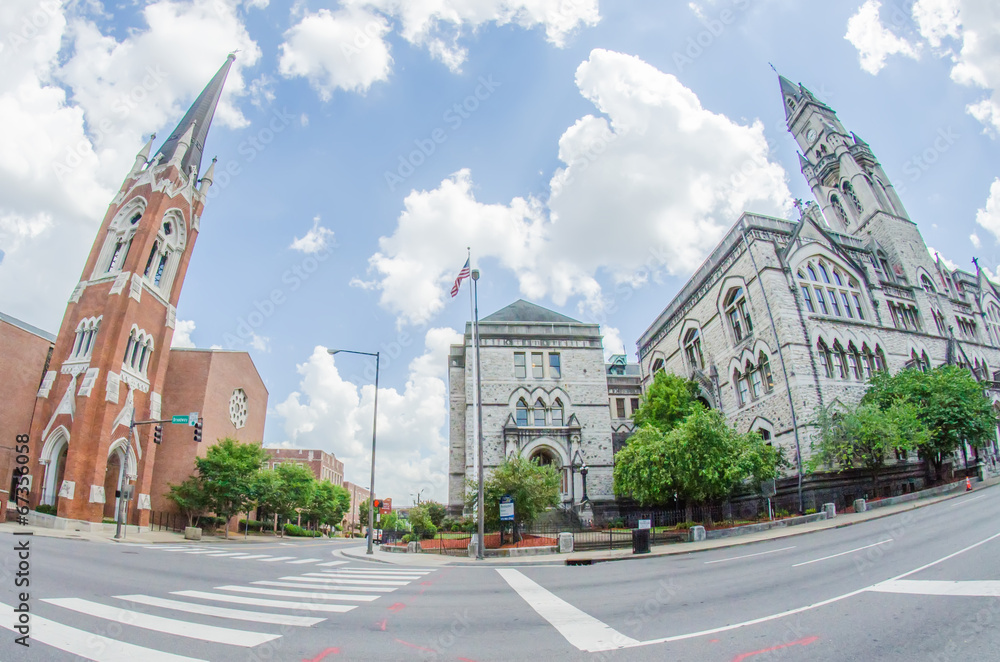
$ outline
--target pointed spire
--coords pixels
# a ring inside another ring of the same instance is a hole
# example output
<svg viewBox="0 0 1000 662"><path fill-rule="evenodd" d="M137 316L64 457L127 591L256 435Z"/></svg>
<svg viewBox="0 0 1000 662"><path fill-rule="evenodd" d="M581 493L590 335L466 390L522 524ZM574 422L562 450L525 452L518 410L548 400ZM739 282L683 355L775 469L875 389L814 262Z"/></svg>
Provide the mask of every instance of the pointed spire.
<svg viewBox="0 0 1000 662"><path fill-rule="evenodd" d="M779 83L782 95L783 104L786 116L786 120L790 119L794 111L792 106L800 101L802 95L801 88L783 76L779 74ZM793 102L789 103L790 98Z"/></svg>
<svg viewBox="0 0 1000 662"><path fill-rule="evenodd" d="M153 142L157 135L153 133L140 151L136 155L136 159L129 176L133 176L141 170L144 165L148 162L152 147Z"/></svg>
<svg viewBox="0 0 1000 662"><path fill-rule="evenodd" d="M852 132L851 134L855 142L855 144L863 145L864 146L869 147L868 143L859 137L856 133Z"/></svg>
<svg viewBox="0 0 1000 662"><path fill-rule="evenodd" d="M201 185L198 192L204 192L214 183L214 172L217 160L217 157L213 157L210 165L204 176L200 180Z"/></svg>
<svg viewBox="0 0 1000 662"><path fill-rule="evenodd" d="M808 166L811 166L811 163L805 158L801 152L797 152L799 159L800 169L804 169Z"/></svg>
<svg viewBox="0 0 1000 662"><path fill-rule="evenodd" d="M169 162L179 156L179 169L186 174L192 165L200 171L201 162L204 145L225 81L235 57L235 53L230 53L225 62L212 79L200 94L167 140L160 148L157 154L162 156L161 162ZM182 138L189 133L188 143L183 150L179 150Z"/></svg>
<svg viewBox="0 0 1000 662"><path fill-rule="evenodd" d="M172 164L183 170L183 165L184 158L187 154L191 145L197 123L191 123L177 141L174 153L168 162L168 165Z"/></svg>

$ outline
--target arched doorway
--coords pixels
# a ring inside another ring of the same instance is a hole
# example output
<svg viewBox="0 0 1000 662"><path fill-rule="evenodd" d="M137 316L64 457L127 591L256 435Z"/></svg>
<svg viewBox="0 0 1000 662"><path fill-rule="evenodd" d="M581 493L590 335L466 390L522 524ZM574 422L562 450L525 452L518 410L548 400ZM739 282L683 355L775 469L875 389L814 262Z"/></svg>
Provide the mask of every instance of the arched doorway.
<svg viewBox="0 0 1000 662"><path fill-rule="evenodd" d="M58 507L58 494L65 472L65 463L68 450L69 436L65 426L58 426L49 436L43 445L40 455L41 462L45 467L41 494L39 503Z"/></svg>
<svg viewBox="0 0 1000 662"><path fill-rule="evenodd" d="M569 469L563 467L563 463L558 453L549 447L544 446L540 446L531 451L529 456L529 460L541 466L552 466L560 473L561 479L560 490L563 495L569 494L570 489L569 481L570 481Z"/></svg>

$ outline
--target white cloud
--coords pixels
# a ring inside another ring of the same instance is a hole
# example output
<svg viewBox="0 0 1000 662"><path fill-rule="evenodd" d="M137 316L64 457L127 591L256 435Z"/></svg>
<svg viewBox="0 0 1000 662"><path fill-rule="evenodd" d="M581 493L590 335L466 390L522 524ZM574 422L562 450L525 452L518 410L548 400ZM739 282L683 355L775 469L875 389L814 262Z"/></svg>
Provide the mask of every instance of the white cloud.
<svg viewBox="0 0 1000 662"><path fill-rule="evenodd" d="M981 246L981 241L979 237L976 233L972 233L969 237L970 241L973 245L974 248L979 249Z"/></svg>
<svg viewBox="0 0 1000 662"><path fill-rule="evenodd" d="M905 39L899 37L884 27L879 16L881 5L880 0L867 0L849 20L847 26L847 31L844 38L858 49L861 67L865 71L874 75L878 73L885 65L886 58L891 55L898 54L915 59L919 58L919 50Z"/></svg>
<svg viewBox="0 0 1000 662"><path fill-rule="evenodd" d="M878 0L868 0L849 21L847 39L858 48L863 69L875 75L883 66L887 56L896 53L916 58L926 43L936 55L952 62L951 78L958 84L985 90L986 95L966 108L968 112L993 132L1000 132L1000 4L993 0L917 0L912 7L913 30L918 41L912 43L885 28L878 19ZM896 16L896 24L901 23L904 16Z"/></svg>
<svg viewBox="0 0 1000 662"><path fill-rule="evenodd" d="M189 320L182 320L178 319L176 322L171 342L171 348L192 348L196 347L191 337L196 327L195 321Z"/></svg>
<svg viewBox="0 0 1000 662"><path fill-rule="evenodd" d="M1000 177L997 177L991 185L987 201L984 207L979 209L976 216L976 223L991 233L1000 241Z"/></svg>
<svg viewBox="0 0 1000 662"><path fill-rule="evenodd" d="M251 337L248 344L254 349L265 353L270 351L270 339L267 337L261 336L254 332L251 332Z"/></svg>
<svg viewBox="0 0 1000 662"><path fill-rule="evenodd" d="M608 360L612 355L621 354L627 355L621 336L620 329L606 325L601 328L603 335L603 344L605 359Z"/></svg>
<svg viewBox="0 0 1000 662"><path fill-rule="evenodd" d="M410 43L427 48L432 55L453 70L458 70L466 58L467 50L459 44L466 33L472 33L486 24L506 25L512 23L526 29L541 27L545 29L547 40L558 47L564 46L569 35L580 27L596 25L600 19L598 0L465 0L458 2L451 0L341 0L345 6L363 7L373 9L398 20L401 26L400 35Z"/></svg>
<svg viewBox="0 0 1000 662"><path fill-rule="evenodd" d="M441 310L468 245L477 261L492 258L518 278L521 292L529 299L549 297L560 306L572 295L584 298L584 312L600 315L604 306L598 272L607 273L616 284L642 285L651 271L689 274L745 209L777 215L791 208L784 170L770 160L761 122L745 126L703 108L697 96L671 75L664 74L638 58L598 49L577 70L576 82L580 90L605 116L586 116L566 130L559 142L559 157L565 165L552 176L549 206L534 198L516 198L508 204L485 204L476 200L470 171L460 170L431 191L413 191L407 197L394 234L380 239L379 250L369 261L381 291L381 305L396 313L402 323L425 323Z"/></svg>
<svg viewBox="0 0 1000 662"><path fill-rule="evenodd" d="M325 251L333 245L334 232L328 228L320 226L320 215L313 218L313 226L303 237L294 239L289 248L308 254L312 254Z"/></svg>
<svg viewBox="0 0 1000 662"><path fill-rule="evenodd" d="M409 364L409 375L402 393L393 388L379 388L376 470L376 494L407 502L410 494L424 488L424 497L444 502L447 497L448 440L445 435L448 408L446 377L448 347L462 339L453 329L437 328L428 331L425 337L425 352ZM322 449L332 453L345 462L346 479L366 486L370 459L374 388L368 375L357 380L365 384L359 388L343 376L334 360L324 347L316 347L307 361L297 367L301 380L299 389L275 407L275 413L283 419L284 443L295 447ZM343 361L348 374L366 372L358 357L349 357ZM367 372L374 376L372 364Z"/></svg>
<svg viewBox="0 0 1000 662"><path fill-rule="evenodd" d="M941 263L950 270L953 271L958 269L958 265L953 261L948 259L933 247L928 246L927 249L932 258L933 259L938 260L939 259Z"/></svg>
<svg viewBox="0 0 1000 662"><path fill-rule="evenodd" d="M103 34L87 16L88 4L7 0L0 4L0 145L0 220L0 247L6 254L0 274L0 291L5 292L4 310L44 327L56 329L63 310L62 303L77 281L100 220L148 133L176 123L190 101L222 64L229 48L241 47L217 115L218 123L237 127L245 121L231 101L243 91L241 69L254 63L260 53L241 23L234 0L211 3L160 1L145 5L140 16L146 25L124 32L121 40Z"/></svg>
<svg viewBox="0 0 1000 662"><path fill-rule="evenodd" d="M365 93L374 82L386 81L391 71L392 60L388 43L383 39L391 28L385 18L358 7L349 7L333 12L326 9L304 15L299 22L284 34L285 41L280 45L279 72L286 77L306 77L324 100L329 100L336 89Z"/></svg>

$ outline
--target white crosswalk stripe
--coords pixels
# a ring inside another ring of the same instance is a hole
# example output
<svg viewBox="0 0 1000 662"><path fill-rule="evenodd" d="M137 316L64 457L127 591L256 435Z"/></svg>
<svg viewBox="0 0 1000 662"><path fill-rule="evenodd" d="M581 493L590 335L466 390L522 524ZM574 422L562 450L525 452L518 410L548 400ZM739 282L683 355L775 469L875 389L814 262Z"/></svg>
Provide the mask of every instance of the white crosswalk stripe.
<svg viewBox="0 0 1000 662"><path fill-rule="evenodd" d="M262 562L274 562L288 560L295 559L296 557L281 556L283 557L276 557L261 559Z"/></svg>
<svg viewBox="0 0 1000 662"><path fill-rule="evenodd" d="M211 642L244 647L252 647L278 638L282 635L265 634L182 621L115 607L77 598L66 598L62 599L45 599L44 602L100 618L153 631Z"/></svg>
<svg viewBox="0 0 1000 662"><path fill-rule="evenodd" d="M183 612L261 623L308 627L324 621L319 618L241 610L166 599L143 595L124 595L115 597L128 602L143 604Z"/></svg>
<svg viewBox="0 0 1000 662"><path fill-rule="evenodd" d="M313 563L323 560L316 558L308 558L306 559L302 559L294 561L290 561L289 564L304 564Z"/></svg>
<svg viewBox="0 0 1000 662"><path fill-rule="evenodd" d="M348 563L347 561L330 561L332 562L319 563L318 566L337 566L344 565Z"/></svg>
<svg viewBox="0 0 1000 662"><path fill-rule="evenodd" d="M122 641L99 634L107 627L99 623L110 621L120 626L126 639L130 629L150 631L160 635L248 649L280 638L289 631L268 632L270 626L312 627L338 614L347 613L418 580L433 571L355 568L341 568L347 561L334 561L324 571L283 578L279 581L263 580L246 585L223 585L209 591L193 590L172 591L169 597L138 594L111 596L102 601L71 597L44 598L40 601L55 613L74 612L76 621L92 623L72 627L54 620L51 613L32 614L32 643L54 648L79 658L101 662L205 662L199 659ZM247 558L279 562L294 559L300 564L315 563L321 559L300 559L185 547L174 550L183 553L202 552L205 557L220 555L241 560ZM0 626L13 631L13 625L0 619ZM0 603L0 611L8 607Z"/></svg>
<svg viewBox="0 0 1000 662"><path fill-rule="evenodd" d="M198 591L177 591L172 594L186 597L237 604L308 611L335 612L347 612L357 608L357 605L320 604L273 600L236 595L230 595Z"/></svg>
<svg viewBox="0 0 1000 662"><path fill-rule="evenodd" d="M262 588L254 586L243 586L228 585L214 588L220 590L269 596L298 598L304 600L332 600L370 602L378 599L380 595L349 594L341 593L331 593L327 587L324 592L306 591L297 591L281 589Z"/></svg>

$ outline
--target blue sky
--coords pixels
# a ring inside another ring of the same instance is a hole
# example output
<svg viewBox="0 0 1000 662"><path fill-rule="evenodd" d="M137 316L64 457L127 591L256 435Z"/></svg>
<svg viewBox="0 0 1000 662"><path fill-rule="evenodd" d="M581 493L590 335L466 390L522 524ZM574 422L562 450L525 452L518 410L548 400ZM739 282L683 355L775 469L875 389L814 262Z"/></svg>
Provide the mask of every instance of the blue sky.
<svg viewBox="0 0 1000 662"><path fill-rule="evenodd" d="M634 360L636 340L744 209L791 217L791 199L809 197L784 120L774 67L828 101L846 125L870 143L930 245L966 270L973 255L994 272L1000 262L1000 168L996 137L1000 123L1000 11L991 0L807 3L784 0L697 0L690 3L578 0L350 0L288 4L238 0L111 3L13 0L0 9L0 311L55 332L106 208L149 132L164 138L231 49L241 49L205 150L228 175L217 176L180 300L176 344L249 350L271 394L265 443L327 449L346 461L348 480L365 483L371 415L371 369L362 357L327 357L325 347L384 352L380 387L380 492L403 503L422 488L424 498L445 498L447 416L445 355L470 316L466 289L453 301L446 293L470 246L482 271L480 306L484 315L522 297L604 327L608 351L623 346Z"/></svg>

